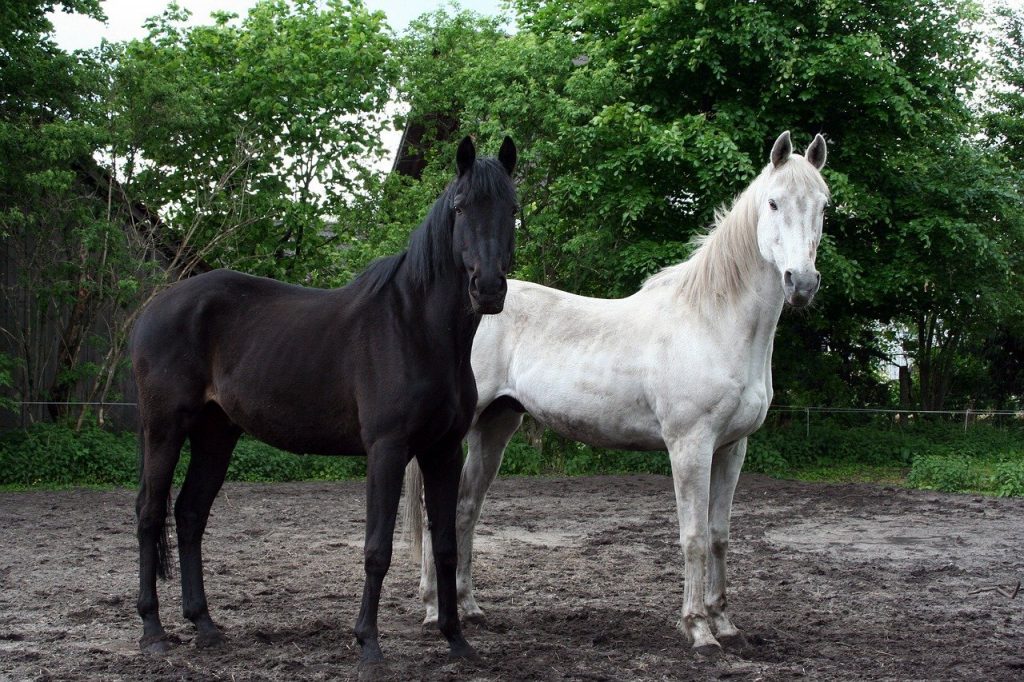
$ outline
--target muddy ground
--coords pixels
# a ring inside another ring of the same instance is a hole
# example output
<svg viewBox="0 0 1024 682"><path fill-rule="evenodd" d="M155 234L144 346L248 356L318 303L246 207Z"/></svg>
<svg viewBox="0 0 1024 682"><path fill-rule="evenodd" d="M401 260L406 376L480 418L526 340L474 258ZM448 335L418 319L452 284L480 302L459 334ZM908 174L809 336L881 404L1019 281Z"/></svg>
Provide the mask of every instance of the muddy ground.
<svg viewBox="0 0 1024 682"><path fill-rule="evenodd" d="M478 664L448 664L439 634L421 632L416 567L398 550L385 586L381 609L382 640L392 679L534 680L791 680L1024 680L1024 593L1014 599L984 588L1013 584L1024 576L1024 502L859 485L806 484L745 475L737 494L730 568L732 614L753 643L747 651L709 662L691 653L675 626L684 590L671 481L663 476L500 479L492 490L480 529L477 566L478 601L490 617L485 625L467 625L467 636L484 657ZM0 679L320 680L354 678L358 654L350 634L362 585L361 553L364 495L361 482L260 485L228 484L215 505L206 539L207 585L213 615L230 637L226 648L195 650L191 627L181 618L178 580L160 585L165 626L187 642L165 656L143 656L136 648L141 625L135 613L137 553L133 530L133 490L0 493Z"/></svg>

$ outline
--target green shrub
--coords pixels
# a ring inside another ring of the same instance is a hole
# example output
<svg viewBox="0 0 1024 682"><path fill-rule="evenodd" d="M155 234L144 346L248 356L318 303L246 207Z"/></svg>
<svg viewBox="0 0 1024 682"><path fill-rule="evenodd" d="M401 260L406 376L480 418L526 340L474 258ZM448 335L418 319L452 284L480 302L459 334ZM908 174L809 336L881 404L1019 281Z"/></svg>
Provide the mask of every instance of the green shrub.
<svg viewBox="0 0 1024 682"><path fill-rule="evenodd" d="M85 484L124 484L137 481L136 440L134 434L115 434L96 428L87 428L78 433L61 424L40 423L27 430L11 430L0 435L0 484L27 486Z"/></svg>
<svg viewBox="0 0 1024 682"><path fill-rule="evenodd" d="M971 462L965 455L924 455L914 458L908 478L908 483L914 487L949 492L954 492L970 490L978 487L978 478L972 470Z"/></svg>
<svg viewBox="0 0 1024 682"><path fill-rule="evenodd" d="M138 455L136 434L132 433L112 433L91 425L77 432L65 424L38 423L25 430L11 430L0 434L0 485L28 487L75 485L110 485L135 486L138 482ZM278 450L253 439L243 438L237 445L228 468L227 480L242 481L346 480L365 476L365 457L336 457L298 456ZM176 467L174 478L175 485L182 485L191 457L187 442Z"/></svg>
<svg viewBox="0 0 1024 682"><path fill-rule="evenodd" d="M993 478L994 489L997 495L1005 497L1024 497L1024 454L1018 454L1016 458L996 463Z"/></svg>

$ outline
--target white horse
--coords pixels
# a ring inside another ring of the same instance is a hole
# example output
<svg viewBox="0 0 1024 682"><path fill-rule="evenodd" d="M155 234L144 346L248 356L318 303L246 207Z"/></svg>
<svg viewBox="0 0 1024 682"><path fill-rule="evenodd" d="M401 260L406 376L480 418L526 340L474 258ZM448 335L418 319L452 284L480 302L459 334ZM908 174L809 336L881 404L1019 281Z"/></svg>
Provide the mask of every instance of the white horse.
<svg viewBox="0 0 1024 682"><path fill-rule="evenodd" d="M635 450L669 450L685 569L685 590L679 627L700 654L713 655L724 645L745 646L745 637L726 615L726 561L732 500L750 435L761 426L773 396L771 362L774 335L785 302L797 308L809 305L821 282L814 263L830 192L819 171L826 161L826 141L818 134L802 156L793 153L788 130L775 140L768 165L723 214L687 261L667 268L651 277L636 294L624 299L608 300L582 297L530 283L509 280L504 312L484 318L475 337L472 359L479 394L474 425L467 435L469 450L462 474L458 506L458 598L467 620L484 616L474 599L471 570L473 533L486 491L496 477L507 443L520 425L524 411L559 434L593 446ZM434 567L427 533L423 533L418 476L413 464L407 474L406 526L413 534L414 553L422 546L421 594L427 610L425 624L437 621Z"/></svg>

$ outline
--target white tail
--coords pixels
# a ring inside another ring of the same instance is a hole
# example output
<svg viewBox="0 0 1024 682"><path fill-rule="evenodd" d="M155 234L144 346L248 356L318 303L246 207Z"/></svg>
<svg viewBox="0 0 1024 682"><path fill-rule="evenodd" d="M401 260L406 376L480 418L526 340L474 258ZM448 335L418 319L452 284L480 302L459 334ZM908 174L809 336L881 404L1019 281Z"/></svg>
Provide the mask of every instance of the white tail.
<svg viewBox="0 0 1024 682"><path fill-rule="evenodd" d="M422 474L416 460L412 459L407 466L405 476L405 502L402 521L403 529L403 536L409 544L409 550L414 562L420 565L422 556L423 511L423 485Z"/></svg>

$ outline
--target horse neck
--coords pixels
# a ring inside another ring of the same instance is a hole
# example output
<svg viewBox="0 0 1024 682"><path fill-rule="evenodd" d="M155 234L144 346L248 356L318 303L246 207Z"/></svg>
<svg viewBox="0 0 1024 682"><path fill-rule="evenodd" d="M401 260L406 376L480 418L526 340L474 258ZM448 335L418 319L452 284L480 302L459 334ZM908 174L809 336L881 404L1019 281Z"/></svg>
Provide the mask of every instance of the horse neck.
<svg viewBox="0 0 1024 682"><path fill-rule="evenodd" d="M733 328L725 333L732 338L747 341L737 345L738 355L744 355L751 378L762 375L767 387L771 392L771 361L776 330L785 301L779 273L773 264L761 259L759 265L750 272L750 287L734 301L734 309L731 314L723 316Z"/></svg>
<svg viewBox="0 0 1024 682"><path fill-rule="evenodd" d="M413 273L406 263L402 265L397 274L400 288L405 294L407 313L421 330L423 338L442 352L450 350L458 357L469 357L475 333L480 320L480 315L472 311L469 295L469 278L464 268L460 267L453 260L440 269L427 282Z"/></svg>

